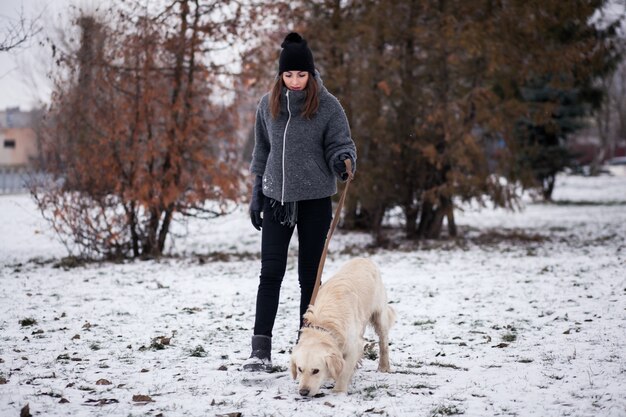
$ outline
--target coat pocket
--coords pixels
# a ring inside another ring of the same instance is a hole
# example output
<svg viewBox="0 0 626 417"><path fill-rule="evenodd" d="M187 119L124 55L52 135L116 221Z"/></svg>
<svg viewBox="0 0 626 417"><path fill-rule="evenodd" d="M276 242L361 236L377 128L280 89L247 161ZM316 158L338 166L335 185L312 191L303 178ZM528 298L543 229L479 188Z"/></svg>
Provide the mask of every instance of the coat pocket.
<svg viewBox="0 0 626 417"><path fill-rule="evenodd" d="M320 172L325 176L332 176L332 174L325 163L321 163L319 162L315 159L310 159L314 162L313 163L319 172Z"/></svg>

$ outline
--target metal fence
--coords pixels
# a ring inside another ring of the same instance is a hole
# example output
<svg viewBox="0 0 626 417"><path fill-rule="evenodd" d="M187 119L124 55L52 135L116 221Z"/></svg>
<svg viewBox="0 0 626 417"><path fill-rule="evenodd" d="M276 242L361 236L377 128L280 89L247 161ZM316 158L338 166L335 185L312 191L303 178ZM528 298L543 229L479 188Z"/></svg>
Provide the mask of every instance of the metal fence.
<svg viewBox="0 0 626 417"><path fill-rule="evenodd" d="M28 193L28 188L29 172L27 168L23 166L0 166L0 195L11 194Z"/></svg>

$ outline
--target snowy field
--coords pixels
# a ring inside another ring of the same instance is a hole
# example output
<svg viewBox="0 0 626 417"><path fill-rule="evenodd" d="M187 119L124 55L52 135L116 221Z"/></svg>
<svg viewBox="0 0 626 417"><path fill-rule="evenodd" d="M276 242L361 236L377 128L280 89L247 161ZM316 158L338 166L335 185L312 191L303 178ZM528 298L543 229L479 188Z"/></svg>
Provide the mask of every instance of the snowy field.
<svg viewBox="0 0 626 417"><path fill-rule="evenodd" d="M224 218L178 225L170 256L158 261L89 264L71 268L58 262L68 253L54 238L27 195L0 196L0 416L17 416L27 403L33 416L515 416L626 416L626 178L609 177L591 178L562 176L557 183L554 205L527 203L525 211L481 210L457 211L457 223L464 236L454 241L437 241L372 250L368 235L337 232L323 276L327 277L351 256L371 256L382 270L389 297L399 317L391 333L392 374L377 373L376 347L372 344L346 395L335 395L327 388L319 398L301 398L287 370L289 353L296 339L298 318L297 241L294 237L273 340L274 374L243 373L239 366L248 357L259 268L260 234L250 225L244 208ZM373 342L373 331L365 334Z"/></svg>

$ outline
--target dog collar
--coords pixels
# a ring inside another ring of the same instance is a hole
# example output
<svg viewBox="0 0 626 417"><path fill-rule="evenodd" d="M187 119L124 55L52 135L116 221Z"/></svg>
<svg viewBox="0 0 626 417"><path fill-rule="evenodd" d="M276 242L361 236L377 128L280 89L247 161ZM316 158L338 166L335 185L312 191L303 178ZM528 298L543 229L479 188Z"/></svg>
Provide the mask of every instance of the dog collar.
<svg viewBox="0 0 626 417"><path fill-rule="evenodd" d="M318 326L312 325L308 323L306 323L303 327L321 331L328 333L332 335L331 331L325 328Z"/></svg>
<svg viewBox="0 0 626 417"><path fill-rule="evenodd" d="M329 334L334 341L339 344L339 342L337 338L334 334L334 333L327 329L323 327L310 324L308 321L303 324L303 328L307 328L323 332Z"/></svg>

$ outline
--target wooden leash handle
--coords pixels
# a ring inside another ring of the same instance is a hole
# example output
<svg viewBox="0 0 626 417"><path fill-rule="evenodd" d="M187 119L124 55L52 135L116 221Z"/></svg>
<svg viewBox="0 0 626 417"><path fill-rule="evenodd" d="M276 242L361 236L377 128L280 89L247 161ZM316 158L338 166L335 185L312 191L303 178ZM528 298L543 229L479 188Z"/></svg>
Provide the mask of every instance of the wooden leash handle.
<svg viewBox="0 0 626 417"><path fill-rule="evenodd" d="M343 192L338 203L335 214L327 235L321 258L319 264L313 293L309 305L313 305L317 297L318 292L321 285L321 277L327 254L330 240L338 223L345 200L350 182L353 180L352 164L350 158L344 160L348 174L348 178Z"/></svg>

